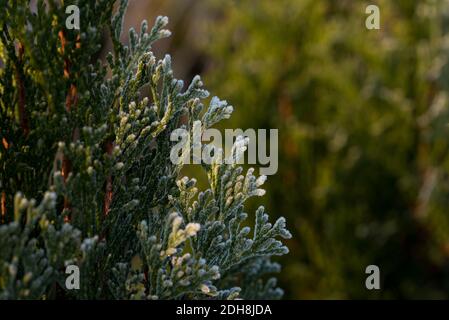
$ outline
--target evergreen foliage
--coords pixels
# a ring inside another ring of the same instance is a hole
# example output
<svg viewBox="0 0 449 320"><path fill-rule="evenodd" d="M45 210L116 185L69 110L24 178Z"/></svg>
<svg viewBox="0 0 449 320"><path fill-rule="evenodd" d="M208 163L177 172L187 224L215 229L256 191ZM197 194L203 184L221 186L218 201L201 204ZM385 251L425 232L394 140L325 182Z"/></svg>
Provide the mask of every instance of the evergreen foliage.
<svg viewBox="0 0 449 320"><path fill-rule="evenodd" d="M187 87L173 76L170 55L158 60L150 50L154 42L169 35L167 17L158 17L151 29L144 20L138 32L133 29L129 30L129 45L124 45L120 40L127 0L115 5L116 0L37 1L37 8L31 8L28 1L2 0L0 15L0 170L1 208L0 243L0 299L52 299L61 297L79 299L188 299L279 298L282 294L274 279L265 275L279 271L280 266L269 259L273 256L286 254L288 250L278 238L291 238L282 217L271 225L263 207L257 208L253 232L244 209L245 200L265 193L260 188L266 177L256 177L251 169L245 173L241 167L217 161L204 167L210 186L203 191L197 190L195 178L180 177L181 166L170 163L171 131L185 127L191 134L194 123L201 121L203 130L228 116L233 109L216 97L206 104L208 95L199 77L195 77ZM71 263L80 267L80 290L67 290L65 286L65 267ZM80 30L66 30L65 6L76 3L81 13ZM107 54L107 62L98 60L104 33L111 38L114 52Z"/></svg>

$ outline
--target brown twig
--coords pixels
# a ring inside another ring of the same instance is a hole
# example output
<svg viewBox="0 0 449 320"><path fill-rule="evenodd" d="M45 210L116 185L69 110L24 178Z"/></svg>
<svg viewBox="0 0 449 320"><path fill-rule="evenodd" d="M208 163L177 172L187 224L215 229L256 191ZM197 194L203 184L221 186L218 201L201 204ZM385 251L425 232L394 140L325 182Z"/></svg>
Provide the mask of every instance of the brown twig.
<svg viewBox="0 0 449 320"><path fill-rule="evenodd" d="M3 190L2 192L1 197L1 223L3 224L5 222L6 214L6 194Z"/></svg>
<svg viewBox="0 0 449 320"><path fill-rule="evenodd" d="M71 82L69 90L66 97L65 107L67 112L71 112L72 108L76 108L78 101L77 86ZM65 183L70 173L72 168L70 160L63 154L62 169L62 173L61 171ZM70 213L63 219L67 222L70 222L71 216L70 218L71 206L69 201L66 196L64 199L64 210ZM63 69L64 78L69 79L71 74L70 73L70 62L66 57L64 60L64 71ZM65 49L66 45L66 40L65 35L62 29L58 34L59 39L61 43L61 54L64 54ZM72 139L75 140L78 138L79 134L78 130L79 129L75 128L72 135ZM78 35L76 44L76 48L80 48L79 36Z"/></svg>
<svg viewBox="0 0 449 320"><path fill-rule="evenodd" d="M1 222L2 224L5 223L6 215L7 211L6 206L6 195L5 191L2 191L1 196ZM7 140L3 136L2 140L2 144L6 151L10 146Z"/></svg>
<svg viewBox="0 0 449 320"><path fill-rule="evenodd" d="M112 201L113 195L113 190L112 179L111 175L108 175L106 179L105 193L103 211L104 218L108 215ZM105 146L105 150L108 155L111 155L113 150L114 145L112 141L108 139Z"/></svg>
<svg viewBox="0 0 449 320"><path fill-rule="evenodd" d="M7 140L4 138L2 138L2 144L6 150L7 149L9 148L9 144Z"/></svg>

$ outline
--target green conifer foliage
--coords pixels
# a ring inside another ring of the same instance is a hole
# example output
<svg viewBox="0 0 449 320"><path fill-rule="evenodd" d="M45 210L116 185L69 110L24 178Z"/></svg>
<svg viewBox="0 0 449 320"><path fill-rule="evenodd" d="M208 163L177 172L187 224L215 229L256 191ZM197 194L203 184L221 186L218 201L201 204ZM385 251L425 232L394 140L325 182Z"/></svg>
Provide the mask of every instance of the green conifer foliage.
<svg viewBox="0 0 449 320"><path fill-rule="evenodd" d="M278 238L291 238L281 217L272 225L262 206L257 210L252 230L243 206L247 199L263 194L260 188L265 179L256 177L251 169L245 172L237 165L218 162L203 166L209 180L209 189L198 191L195 178L180 177L181 164L175 165L169 160L173 144L170 140L171 131L184 127L191 133L194 122L202 121L204 131L208 125L228 117L227 103L214 99L207 105L208 94L198 76L188 86L173 77L170 55L158 60L150 50L154 42L169 35L167 17L158 17L151 29L144 20L139 31L129 30L129 45L121 43L120 38L127 1L101 0L74 0L81 13L80 30L65 29L67 1L37 1L37 8L31 8L28 1L2 0L0 15L0 170L1 208L0 243L0 299L51 299L56 298L93 299L124 299L279 298L283 292L267 274L279 271L280 266L270 261L271 256L286 254L288 250ZM80 290L67 290L65 268L72 264L80 267ZM113 49L104 62L96 60L101 49L102 38L105 33L112 39Z"/></svg>

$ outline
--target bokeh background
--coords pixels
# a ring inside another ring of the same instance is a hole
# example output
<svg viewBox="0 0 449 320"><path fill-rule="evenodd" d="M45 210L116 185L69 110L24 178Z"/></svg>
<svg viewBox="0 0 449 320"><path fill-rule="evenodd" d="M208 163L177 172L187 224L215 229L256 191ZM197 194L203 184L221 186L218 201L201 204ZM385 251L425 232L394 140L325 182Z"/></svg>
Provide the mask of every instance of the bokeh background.
<svg viewBox="0 0 449 320"><path fill-rule="evenodd" d="M159 43L154 50L159 57L166 52L172 55L176 77L189 82L195 74L200 74L211 93L229 101L235 108L233 117L222 125L227 128L279 128L279 171L268 179L266 196L250 204L247 211L252 213L259 204L264 204L273 216L285 216L294 238L287 242L291 252L279 260L284 267L278 279L287 299L308 299L449 298L449 64L449 1L282 0L233 1L203 0L131 0L124 28L139 27L142 18L152 22L157 15L169 15L172 37ZM379 266L381 273L381 290L368 291L365 287L365 267L372 264ZM380 30L367 30L365 9L370 3L380 7Z"/></svg>

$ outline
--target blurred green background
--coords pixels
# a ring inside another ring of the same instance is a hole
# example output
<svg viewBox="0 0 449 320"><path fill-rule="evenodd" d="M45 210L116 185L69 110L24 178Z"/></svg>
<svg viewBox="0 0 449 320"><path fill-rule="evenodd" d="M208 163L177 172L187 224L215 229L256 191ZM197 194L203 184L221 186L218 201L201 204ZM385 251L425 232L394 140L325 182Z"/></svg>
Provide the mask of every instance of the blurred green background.
<svg viewBox="0 0 449 320"><path fill-rule="evenodd" d="M172 55L177 78L189 80L196 74L201 74L209 91L235 106L234 115L221 128L279 128L279 171L268 179L266 196L255 201L247 211L252 212L262 202L273 216L285 216L294 238L287 243L291 253L279 260L284 268L278 279L287 299L306 299L449 298L449 67L449 5L447 1L264 0L253 1L133 0L130 4L125 27L138 26L142 19L153 20L156 15L168 15L173 36L161 42L155 50L160 56L165 51ZM381 274L381 290L367 290L365 268L372 264L379 266ZM380 9L380 30L367 30L365 7L375 3Z"/></svg>

